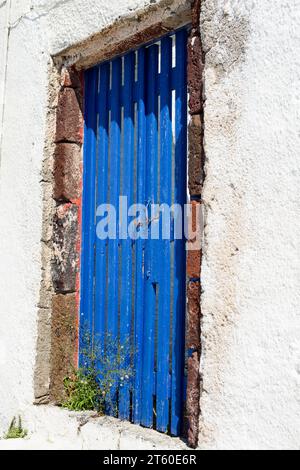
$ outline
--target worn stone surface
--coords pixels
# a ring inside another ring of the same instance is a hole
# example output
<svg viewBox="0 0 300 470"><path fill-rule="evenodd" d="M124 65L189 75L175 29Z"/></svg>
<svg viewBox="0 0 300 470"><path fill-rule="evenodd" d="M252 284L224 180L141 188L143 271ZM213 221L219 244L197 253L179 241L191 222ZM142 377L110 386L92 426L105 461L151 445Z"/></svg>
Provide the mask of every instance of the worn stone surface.
<svg viewBox="0 0 300 470"><path fill-rule="evenodd" d="M54 217L53 226L53 238L54 258L52 262L52 273L54 288L56 292L74 292L76 288L77 252L76 249L78 230L78 206L69 203L65 203L57 207Z"/></svg>
<svg viewBox="0 0 300 470"><path fill-rule="evenodd" d="M52 301L52 317L51 332L52 336L51 349L51 364L50 387L50 400L55 402L60 403L64 396L64 391L63 380L67 375L71 373L75 364L75 359L77 335L77 319L76 296L74 293L64 295L60 294L54 295Z"/></svg>
<svg viewBox="0 0 300 470"><path fill-rule="evenodd" d="M34 372L34 403L47 403L49 399L50 371L51 337L51 316L53 288L51 266L51 262L53 255L53 248L52 244L53 232L53 216L55 208L55 202L52 197L53 193L53 157L55 146L54 141L56 117L56 111L55 106L59 89L59 73L54 69L52 65L49 66L48 103L47 114L49 121L49 128L46 134L42 167L42 180L41 184L43 209L41 240L41 257L40 264L41 268L40 289L37 306L38 305L36 350Z"/></svg>
<svg viewBox="0 0 300 470"><path fill-rule="evenodd" d="M188 228L189 226L188 235L188 240L191 242L198 240L201 234L201 230L203 229L203 219L202 204L201 200L193 199L189 202L189 210L188 214L189 220L188 224L189 222Z"/></svg>
<svg viewBox="0 0 300 470"><path fill-rule="evenodd" d="M187 344L188 348L196 349L200 349L200 281L192 281L188 283L187 294L188 306L187 304L188 316L188 333Z"/></svg>
<svg viewBox="0 0 300 470"><path fill-rule="evenodd" d="M198 236L198 234L201 229L201 207L202 209L201 201L195 200L191 200L190 204L192 208L192 222L191 226L192 230L192 234L194 234L194 236Z"/></svg>
<svg viewBox="0 0 300 470"><path fill-rule="evenodd" d="M76 67L83 69L127 51L130 47L136 47L157 37L175 29L180 26L190 23L191 19L191 0L145 0L141 9L138 5L138 1L134 0L135 5L130 8L127 2L133 0L121 0L118 5L120 9L118 15L118 19L114 21L106 21L106 27L98 29L98 33L79 44L63 38L61 47L56 43L54 52L59 54L53 59L58 63L65 62L68 64L76 64ZM106 19L111 15L111 10L107 4L107 10L105 14ZM125 7L127 13L122 16L121 10ZM73 16L68 19L72 23ZM69 33L74 34L73 29Z"/></svg>
<svg viewBox="0 0 300 470"><path fill-rule="evenodd" d="M81 193L81 148L76 144L66 143L56 144L54 159L54 188L53 197L58 201L74 201L80 197Z"/></svg>
<svg viewBox="0 0 300 470"><path fill-rule="evenodd" d="M192 9L192 16L191 14L192 19L191 24L192 22L193 33L199 32L199 26L200 14L201 4L201 0L192 0L191 11Z"/></svg>
<svg viewBox="0 0 300 470"><path fill-rule="evenodd" d="M190 278L199 278L200 276L201 251L199 250L189 250L187 254L187 276Z"/></svg>
<svg viewBox="0 0 300 470"><path fill-rule="evenodd" d="M66 142L82 143L83 134L82 133L82 106L80 96L80 94L75 92L74 88L63 88L59 93L58 99L57 112L56 135L56 142Z"/></svg>
<svg viewBox="0 0 300 470"><path fill-rule="evenodd" d="M61 86L65 87L76 88L81 88L81 72L77 71L74 67L63 67L61 73L61 77L60 82Z"/></svg>
<svg viewBox="0 0 300 470"><path fill-rule="evenodd" d="M199 373L200 361L200 351L193 351L190 355L188 359L188 368L187 391L187 407L188 423L187 436L190 447L196 448L198 444L199 432L199 412L200 390L200 377Z"/></svg>
<svg viewBox="0 0 300 470"><path fill-rule="evenodd" d="M100 416L94 411L73 412L61 407L50 404L46 406L28 406L22 415L22 422L28 431L28 437L24 439L0 439L0 450L11 450L28 449L37 450L41 449L62 450L72 449L83 450L116 450L120 451L127 450L151 450L188 451L186 444L179 438L169 436L151 429L132 424L127 421L108 416Z"/></svg>
<svg viewBox="0 0 300 470"><path fill-rule="evenodd" d="M204 66L202 62L202 53L201 40L198 35L189 38L188 43L188 62L187 77L189 96L189 110L190 114L199 114L202 109L202 75Z"/></svg>
<svg viewBox="0 0 300 470"><path fill-rule="evenodd" d="M202 225L201 200L191 200L192 208L189 223L189 235L187 259L187 276L194 281L188 283L187 294L188 325L187 346L192 354L188 360L188 373L187 402L186 406L188 425L187 439L190 446L195 448L198 444L200 405L200 346L201 342L200 333L200 288ZM192 29L188 38L187 78L189 97L189 109L190 119L188 129L188 186L190 197L201 197L204 174L203 169L204 164L203 135L201 118L203 111L202 83L204 66L203 62L201 38L199 28L201 0L193 0L192 5Z"/></svg>
<svg viewBox="0 0 300 470"><path fill-rule="evenodd" d="M169 30L172 30L172 25L168 28L160 22L153 25L149 26L145 28L141 31L137 32L131 36L126 37L121 41L115 44L107 50L106 55L103 51L102 54L101 61L110 59L116 56L120 55L129 50L136 48L142 44L149 42L154 39L164 34Z"/></svg>
<svg viewBox="0 0 300 470"><path fill-rule="evenodd" d="M37 339L37 350L38 354L36 355L35 372L34 391L35 403L41 404L49 402L49 388L50 366L50 355L51 343L48 338L51 338L51 306L48 308L40 308L39 311L38 334Z"/></svg>
<svg viewBox="0 0 300 470"><path fill-rule="evenodd" d="M193 115L190 120L188 128L188 146L189 144L188 153L188 184L189 192L191 196L200 195L202 190L203 178L204 175L203 170L204 160L202 144L202 126L201 119L200 115Z"/></svg>

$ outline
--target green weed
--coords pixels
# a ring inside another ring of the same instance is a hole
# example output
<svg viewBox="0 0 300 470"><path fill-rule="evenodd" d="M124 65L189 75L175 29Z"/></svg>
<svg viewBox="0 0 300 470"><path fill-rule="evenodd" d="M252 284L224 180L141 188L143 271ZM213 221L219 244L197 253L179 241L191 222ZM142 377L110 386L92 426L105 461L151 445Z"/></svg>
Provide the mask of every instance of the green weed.
<svg viewBox="0 0 300 470"><path fill-rule="evenodd" d="M66 394L66 398L62 405L64 407L74 411L96 410L103 415L108 408L111 414L116 415L118 390L128 384L132 377L130 342L126 340L121 347L118 340L110 335L106 335L104 341L97 338L92 340L89 333L85 333L81 344L82 360L83 366L76 370L69 376L64 379L64 385Z"/></svg>
<svg viewBox="0 0 300 470"><path fill-rule="evenodd" d="M25 438L29 432L25 429L23 429L22 424L21 418L22 417L18 416L18 422L16 425L16 417L13 417L12 421L6 434L3 439L8 439Z"/></svg>

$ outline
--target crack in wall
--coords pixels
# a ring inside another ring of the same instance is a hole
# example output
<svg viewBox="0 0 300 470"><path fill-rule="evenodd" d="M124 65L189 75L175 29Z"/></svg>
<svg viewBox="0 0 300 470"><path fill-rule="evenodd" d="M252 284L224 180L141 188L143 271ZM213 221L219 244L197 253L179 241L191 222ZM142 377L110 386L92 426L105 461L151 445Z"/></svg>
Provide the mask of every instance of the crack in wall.
<svg viewBox="0 0 300 470"><path fill-rule="evenodd" d="M13 22L15 23L10 24L9 27L10 29L14 29L24 20L31 21L33 22L40 19L41 18L46 16L52 11L59 7L72 1L73 0L61 0L53 3L53 5L49 5L46 10L42 11L43 12L38 12L40 7L45 7L46 5L45 4L35 5L32 4L29 10L24 13ZM32 13L34 13L37 12L37 16L33 17L28 16Z"/></svg>
<svg viewBox="0 0 300 470"><path fill-rule="evenodd" d="M1 105L2 103L1 116L1 122L0 145L0 171L1 169L2 152L3 134L4 121L5 107L5 100L7 80L8 60L9 43L10 31L9 24L10 20L11 8L11 0L9 0L9 2L7 5L7 0L1 4L1 7L8 5L7 7L7 32L5 40L6 40L6 44L4 47L4 64L5 62L4 80L2 94L2 98Z"/></svg>

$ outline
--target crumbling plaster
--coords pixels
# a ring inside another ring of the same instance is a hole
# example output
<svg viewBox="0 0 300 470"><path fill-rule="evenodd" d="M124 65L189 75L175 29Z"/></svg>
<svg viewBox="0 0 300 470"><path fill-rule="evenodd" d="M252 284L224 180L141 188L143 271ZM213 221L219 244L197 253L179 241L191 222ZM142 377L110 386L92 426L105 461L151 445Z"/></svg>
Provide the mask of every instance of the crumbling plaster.
<svg viewBox="0 0 300 470"><path fill-rule="evenodd" d="M203 195L206 219L202 268L202 347L201 370L202 382L200 448L299 448L300 437L299 386L300 379L299 318L300 286L298 233L299 223L297 194L299 190L299 93L295 90L300 73L299 59L300 4L298 0L202 0L201 30L205 59L204 84L205 110L205 182ZM51 186L43 171L43 156L47 155L49 107L49 79L50 57L87 39L126 15L133 15L147 6L159 2L136 0L101 1L83 0L12 0L0 3L0 41L4 51L9 31L6 63L0 61L0 97L4 96L0 124L2 136L0 182L0 433L5 431L13 415L20 413L33 437L42 430L57 447L61 441L61 436L56 437L57 426L64 429L66 447L74 444L72 429L67 413L55 408L33 406L34 392L33 388L41 266L41 238L47 240L50 235L47 224L42 224L44 186ZM134 436L128 446L136 448L137 435L133 429ZM92 440L86 447L100 446L104 444ZM47 322L50 306L42 305ZM45 242L43 256L50 256Z"/></svg>

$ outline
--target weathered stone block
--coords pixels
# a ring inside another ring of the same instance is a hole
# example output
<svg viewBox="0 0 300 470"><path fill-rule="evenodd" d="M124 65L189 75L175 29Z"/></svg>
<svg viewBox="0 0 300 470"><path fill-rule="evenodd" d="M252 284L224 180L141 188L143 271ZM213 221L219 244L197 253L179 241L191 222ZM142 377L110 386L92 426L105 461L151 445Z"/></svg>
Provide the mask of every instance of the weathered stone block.
<svg viewBox="0 0 300 470"><path fill-rule="evenodd" d="M189 250L187 253L187 276L190 278L200 278L200 272L201 254L201 250Z"/></svg>
<svg viewBox="0 0 300 470"><path fill-rule="evenodd" d="M58 99L56 130L56 142L66 142L82 143L83 136L82 127L83 123L80 98L78 93L76 94L74 89L70 88L65 88L60 91Z"/></svg>
<svg viewBox="0 0 300 470"><path fill-rule="evenodd" d="M201 41L199 36L195 36L188 39L188 61L187 76L189 96L189 110L190 114L199 114L202 109L202 76L203 70Z"/></svg>
<svg viewBox="0 0 300 470"><path fill-rule="evenodd" d="M54 258L52 262L52 276L54 288L56 292L74 292L76 288L76 276L78 257L76 249L78 230L78 206L69 203L65 203L57 207L54 217L53 224L53 236Z"/></svg>
<svg viewBox="0 0 300 470"><path fill-rule="evenodd" d="M196 278L200 278L201 260L201 244L202 226L203 220L202 222L201 203L198 201L191 201L190 205L189 220L189 230L187 258L187 276L194 279Z"/></svg>
<svg viewBox="0 0 300 470"><path fill-rule="evenodd" d="M58 201L74 201L80 197L81 191L81 148L76 144L66 143L56 144L56 148L54 158L54 199Z"/></svg>
<svg viewBox="0 0 300 470"><path fill-rule="evenodd" d="M189 150L188 155L188 183L190 195L194 196L196 195L200 195L202 191L203 177L203 166L202 137L202 127L200 115L193 115L189 124L188 131Z"/></svg>
<svg viewBox="0 0 300 470"><path fill-rule="evenodd" d="M196 448L198 444L199 428L200 399L200 352L194 351L188 359L188 368L187 391L187 412L188 428L187 433L188 443L191 448Z"/></svg>
<svg viewBox="0 0 300 470"><path fill-rule="evenodd" d="M187 293L188 307L187 305L188 315L188 330L187 347L190 349L200 349L200 287L200 281L192 282L194 281L188 283Z"/></svg>
<svg viewBox="0 0 300 470"><path fill-rule="evenodd" d="M77 319L76 294L67 294L65 295L59 294L53 296L52 303L52 319L51 332L52 336L51 347L51 363L50 386L50 399L56 403L60 403L64 397L64 390L63 381L65 377L71 373L75 365L75 359L77 344L77 328L76 330Z"/></svg>
<svg viewBox="0 0 300 470"><path fill-rule="evenodd" d="M42 404L49 402L49 388L50 366L50 361L51 347L49 339L51 336L51 310L52 306L50 301L49 308L40 308L38 312L38 325L37 348L38 354L36 355L36 359L34 375L34 389L35 403Z"/></svg>
<svg viewBox="0 0 300 470"><path fill-rule="evenodd" d="M201 4L201 0L192 0L192 27L193 29L198 31L199 30L200 12Z"/></svg>
<svg viewBox="0 0 300 470"><path fill-rule="evenodd" d="M187 246L188 252L196 252L201 250L202 244L202 238L204 222L203 215L202 206L201 202L196 200L192 200L189 205L188 220L188 241ZM195 275L191 274L187 274L191 277L199 277L199 275Z"/></svg>
<svg viewBox="0 0 300 470"><path fill-rule="evenodd" d="M61 74L61 86L66 87L77 88L81 88L81 73L78 71L73 67L68 67L70 68L63 68Z"/></svg>

